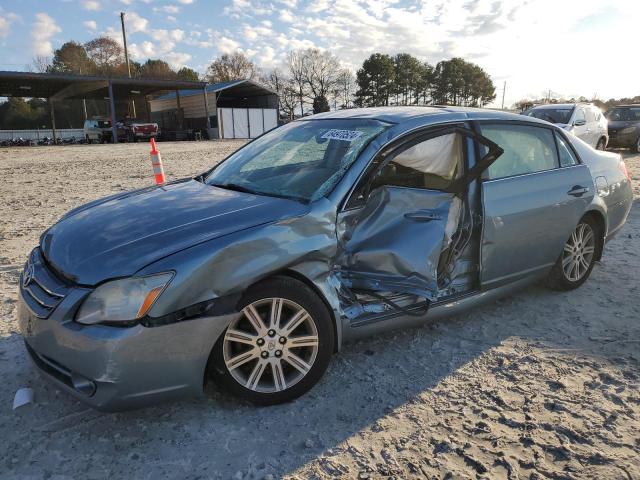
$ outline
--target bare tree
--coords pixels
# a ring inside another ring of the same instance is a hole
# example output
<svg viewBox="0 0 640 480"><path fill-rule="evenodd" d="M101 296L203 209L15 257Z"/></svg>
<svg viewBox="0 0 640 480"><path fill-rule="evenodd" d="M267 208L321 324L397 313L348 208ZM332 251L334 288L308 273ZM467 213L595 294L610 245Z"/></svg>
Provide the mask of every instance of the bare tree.
<svg viewBox="0 0 640 480"><path fill-rule="evenodd" d="M329 92L334 88L337 83L340 71L339 59L329 52L320 50L315 48L305 50L303 58L304 58L303 66L304 78L314 100L315 99L328 96Z"/></svg>
<svg viewBox="0 0 640 480"><path fill-rule="evenodd" d="M293 119L298 100L295 86L290 78L288 78L280 69L276 68L261 77L261 82L273 90L277 92L279 100L279 108L282 115L290 119Z"/></svg>
<svg viewBox="0 0 640 480"><path fill-rule="evenodd" d="M305 74L306 52L303 50L289 52L288 57L288 67L291 81L298 96L299 103L302 117L304 114L304 95L306 87L306 76Z"/></svg>
<svg viewBox="0 0 640 480"><path fill-rule="evenodd" d="M242 79L254 79L258 73L258 67L241 52L236 52L232 54L224 54L220 57L214 60L208 68L206 74L208 82L216 83Z"/></svg>
<svg viewBox="0 0 640 480"><path fill-rule="evenodd" d="M339 72L335 88L336 92L336 95L341 103L339 108L350 108L353 96L355 92L355 78L352 72L348 69L343 69Z"/></svg>
<svg viewBox="0 0 640 480"><path fill-rule="evenodd" d="M36 55L32 61L32 65L28 65L28 71L34 71L38 73L46 73L50 71L51 67L51 59L48 57L40 55Z"/></svg>

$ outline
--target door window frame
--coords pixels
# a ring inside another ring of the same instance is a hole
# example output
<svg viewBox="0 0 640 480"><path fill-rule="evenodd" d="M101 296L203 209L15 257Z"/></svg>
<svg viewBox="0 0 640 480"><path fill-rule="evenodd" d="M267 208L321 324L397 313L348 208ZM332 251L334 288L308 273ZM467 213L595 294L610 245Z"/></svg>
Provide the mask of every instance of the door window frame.
<svg viewBox="0 0 640 480"><path fill-rule="evenodd" d="M547 125L519 120L492 120L480 120L472 122L475 131L482 136L482 125L517 125L521 126L545 129L551 131L553 138L558 166L549 169L523 173L506 176L493 179L489 178L480 178L482 182L491 182L548 172L554 171L560 169L573 168L583 164L581 159L572 143L567 136L565 131L553 125ZM563 140L570 150L576 160L575 165L560 166L560 153L557 139L557 135L561 135ZM478 157L482 154L477 153Z"/></svg>
<svg viewBox="0 0 640 480"><path fill-rule="evenodd" d="M455 121L455 122L424 126L405 133L384 145L377 151L356 180L343 201L339 211L343 212L360 208L366 203L366 197L360 201L353 200L365 185L371 182L375 175L394 158L396 153L400 153L418 144L440 136L455 133L461 135L464 139L462 149L462 174L457 178L452 180L449 189L425 189L421 188L418 190L459 193L467 182L469 175L473 178L479 178L484 170L488 167L487 162L493 163L503 152L502 148L490 140L484 137L473 128L473 122ZM474 154L477 160L471 168L469 168L469 158L468 139L473 140L475 147L479 143L488 147L489 152L483 156L478 155L478 148L474 148ZM417 189L414 187L404 187L398 186L397 188Z"/></svg>

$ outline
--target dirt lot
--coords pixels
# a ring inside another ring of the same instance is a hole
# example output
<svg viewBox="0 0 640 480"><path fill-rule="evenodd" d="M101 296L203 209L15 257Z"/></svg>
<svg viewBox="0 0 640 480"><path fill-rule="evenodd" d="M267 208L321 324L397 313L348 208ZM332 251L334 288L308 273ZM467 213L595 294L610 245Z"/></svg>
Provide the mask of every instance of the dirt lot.
<svg viewBox="0 0 640 480"><path fill-rule="evenodd" d="M40 232L70 208L111 193L152 183L147 144L4 149L0 150L0 478L84 478L330 478L547 478L640 479L640 206L636 203L624 232L607 246L602 264L597 265L590 280L576 292L556 293L538 285L472 312L417 329L399 332L349 345L335 357L323 381L307 395L291 404L261 409L241 404L213 390L205 397L119 414L94 412L41 380L28 359L15 323L17 278L28 251L37 243ZM160 144L169 179L198 173L239 146L237 142ZM12 412L13 393L25 385L35 389L35 403ZM624 155L634 177L636 197L640 197L640 156Z"/></svg>

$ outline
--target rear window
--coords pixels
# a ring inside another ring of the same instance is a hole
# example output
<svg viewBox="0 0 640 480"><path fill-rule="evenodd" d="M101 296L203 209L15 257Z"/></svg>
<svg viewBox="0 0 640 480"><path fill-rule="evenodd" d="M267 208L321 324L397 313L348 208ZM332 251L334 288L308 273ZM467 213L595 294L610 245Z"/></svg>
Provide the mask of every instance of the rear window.
<svg viewBox="0 0 640 480"><path fill-rule="evenodd" d="M99 128L110 128L111 126L111 125L110 121L107 121L101 120L97 122Z"/></svg>
<svg viewBox="0 0 640 480"><path fill-rule="evenodd" d="M615 121L640 121L640 107L617 107L608 111L605 116L610 120Z"/></svg>
<svg viewBox="0 0 640 480"><path fill-rule="evenodd" d="M573 107L567 107L563 108L534 108L527 113L527 116L529 116L547 121L553 123L568 124L574 109Z"/></svg>

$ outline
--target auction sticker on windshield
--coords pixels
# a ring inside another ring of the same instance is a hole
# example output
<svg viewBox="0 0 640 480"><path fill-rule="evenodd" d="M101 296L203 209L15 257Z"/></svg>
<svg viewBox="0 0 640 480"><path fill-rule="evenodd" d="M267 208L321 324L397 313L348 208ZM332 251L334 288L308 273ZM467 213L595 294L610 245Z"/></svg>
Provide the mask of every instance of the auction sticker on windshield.
<svg viewBox="0 0 640 480"><path fill-rule="evenodd" d="M355 140L361 136L363 132L350 130L331 129L322 136L322 138L329 139L346 141L351 142Z"/></svg>

